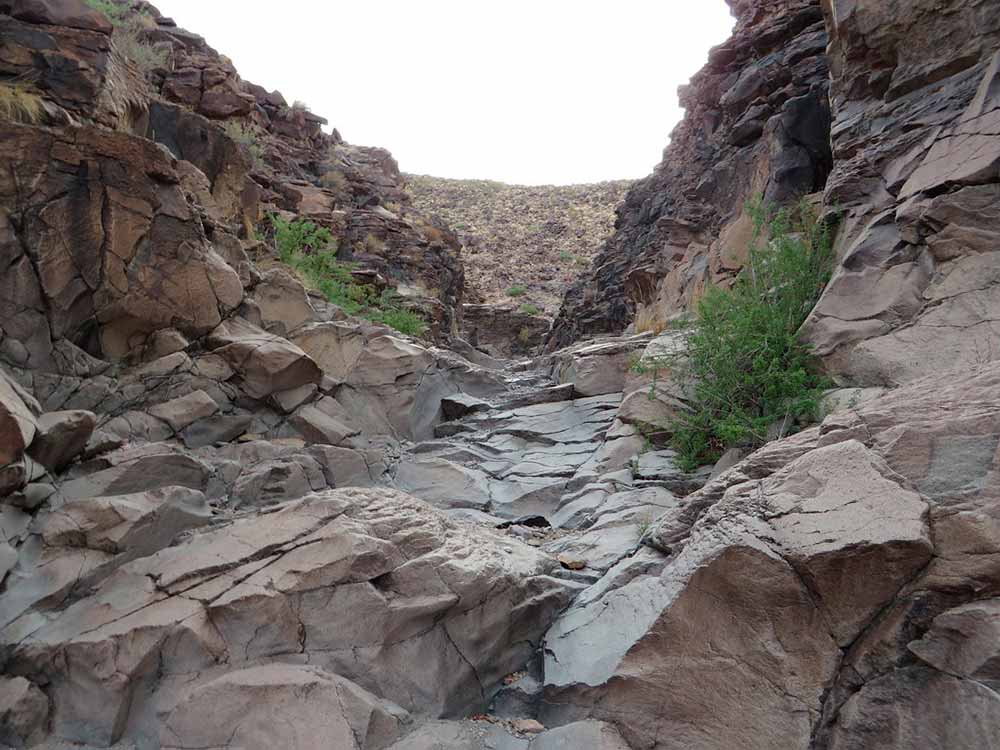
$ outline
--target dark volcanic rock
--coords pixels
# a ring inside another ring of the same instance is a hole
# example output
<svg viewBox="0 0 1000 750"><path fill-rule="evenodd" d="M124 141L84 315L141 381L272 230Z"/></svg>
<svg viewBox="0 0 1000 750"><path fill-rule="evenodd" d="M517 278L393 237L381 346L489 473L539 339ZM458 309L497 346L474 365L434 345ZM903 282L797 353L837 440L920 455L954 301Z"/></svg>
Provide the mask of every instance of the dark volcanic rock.
<svg viewBox="0 0 1000 750"><path fill-rule="evenodd" d="M615 233L602 248L590 271L568 290L547 344L551 351L590 333L619 332L634 321L638 330L661 329L666 321L686 309L705 284L725 284L741 268L751 225L743 210L746 200L757 193L776 203L822 189L831 166L827 93L826 32L817 0L782 0L764 3L730 3L739 20L731 39L711 51L708 64L679 93L686 112L654 173L634 186L619 209Z"/></svg>

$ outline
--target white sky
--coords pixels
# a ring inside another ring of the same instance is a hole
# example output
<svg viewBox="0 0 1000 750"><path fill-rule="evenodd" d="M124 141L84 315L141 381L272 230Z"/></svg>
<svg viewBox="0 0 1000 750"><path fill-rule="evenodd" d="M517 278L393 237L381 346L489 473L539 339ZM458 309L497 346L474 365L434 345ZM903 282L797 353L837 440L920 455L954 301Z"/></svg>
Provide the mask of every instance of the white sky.
<svg viewBox="0 0 1000 750"><path fill-rule="evenodd" d="M734 23L724 0L370 0L324 2L295 0L153 0L159 9L233 60L243 78L282 92L288 101L303 100L353 144L388 147L406 172L531 184L563 184L645 176L651 171L681 114L675 90L705 63L709 47L726 39Z"/></svg>

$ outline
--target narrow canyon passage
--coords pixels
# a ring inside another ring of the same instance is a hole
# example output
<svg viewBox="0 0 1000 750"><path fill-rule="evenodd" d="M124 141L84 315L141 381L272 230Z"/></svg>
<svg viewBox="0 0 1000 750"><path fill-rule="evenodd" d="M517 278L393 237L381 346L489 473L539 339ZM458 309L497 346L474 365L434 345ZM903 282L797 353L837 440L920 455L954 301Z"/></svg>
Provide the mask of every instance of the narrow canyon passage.
<svg viewBox="0 0 1000 750"><path fill-rule="evenodd" d="M658 166L645 179L550 189L404 175L387 149L352 144L310 107L242 78L231 59L144 0L0 0L0 747L66 750L987 750L1000 742L1000 0L729 0L734 30L678 94L685 111ZM331 64L332 80L365 69ZM763 225L754 198L775 204Z"/></svg>

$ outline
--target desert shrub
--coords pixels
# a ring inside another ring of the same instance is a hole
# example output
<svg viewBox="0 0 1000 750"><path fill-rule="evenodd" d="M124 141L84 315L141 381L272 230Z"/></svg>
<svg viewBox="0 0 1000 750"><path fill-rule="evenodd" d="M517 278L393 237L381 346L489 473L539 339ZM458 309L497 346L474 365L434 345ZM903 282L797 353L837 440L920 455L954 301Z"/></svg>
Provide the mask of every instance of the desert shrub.
<svg viewBox="0 0 1000 750"><path fill-rule="evenodd" d="M347 190L348 186L348 182L343 173L333 168L328 168L319 179L323 186L339 194Z"/></svg>
<svg viewBox="0 0 1000 750"><path fill-rule="evenodd" d="M518 312L522 314L534 316L540 314L541 310L535 305L531 303L525 303L518 308Z"/></svg>
<svg viewBox="0 0 1000 750"><path fill-rule="evenodd" d="M527 293L526 287L519 285L514 285L507 290L508 296L515 298L520 297Z"/></svg>
<svg viewBox="0 0 1000 750"><path fill-rule="evenodd" d="M227 121L224 126L225 133L244 150L250 158L253 169L260 169L264 163L263 155L264 151L260 141L260 134L256 127L250 124L245 124L235 121Z"/></svg>
<svg viewBox="0 0 1000 750"><path fill-rule="evenodd" d="M526 327L522 327L518 333L518 340L522 345L527 346L530 342L532 338L532 333L530 329Z"/></svg>
<svg viewBox="0 0 1000 750"><path fill-rule="evenodd" d="M287 220L277 215L271 215L271 222L274 232L275 241L279 256L282 261L290 265L296 265L306 254L319 253L334 244L333 234L326 228L305 220Z"/></svg>
<svg viewBox="0 0 1000 750"><path fill-rule="evenodd" d="M403 308L397 295L391 290L385 290L380 295L372 285L357 283L352 274L356 265L337 260L337 243L329 230L306 220L287 220L275 215L271 217L276 247L281 260L298 271L307 283L348 314L385 324L405 334L416 336L422 335L428 327L421 316Z"/></svg>
<svg viewBox="0 0 1000 750"><path fill-rule="evenodd" d="M686 366L681 370L690 378L692 411L671 423L672 443L686 469L715 460L726 449L733 446L757 447L766 441L769 427L782 420L804 422L816 416L825 381L811 369L811 352L797 337L798 330L814 306L829 279L833 262L831 229L805 201L790 209L773 210L758 201L747 206L756 226L747 262L731 289L710 288L699 302L690 329ZM769 239L762 241L765 228Z"/></svg>
<svg viewBox="0 0 1000 750"><path fill-rule="evenodd" d="M559 254L559 259L563 262L570 262L574 260L573 254L568 251L563 250Z"/></svg>
<svg viewBox="0 0 1000 750"><path fill-rule="evenodd" d="M375 235L372 232L366 235L363 245L366 252L376 255L378 255L385 251L385 243Z"/></svg>
<svg viewBox="0 0 1000 750"><path fill-rule="evenodd" d="M85 0L90 7L104 14L111 22L114 27L113 38L120 52L134 63L145 73L165 65L168 57L166 52L151 45L144 37L143 32L155 24L152 17L145 11L134 11L127 5L116 3L111 0Z"/></svg>
<svg viewBox="0 0 1000 750"><path fill-rule="evenodd" d="M21 83L2 83L0 87L0 119L29 124L33 124L43 121L45 114L42 98L25 84Z"/></svg>

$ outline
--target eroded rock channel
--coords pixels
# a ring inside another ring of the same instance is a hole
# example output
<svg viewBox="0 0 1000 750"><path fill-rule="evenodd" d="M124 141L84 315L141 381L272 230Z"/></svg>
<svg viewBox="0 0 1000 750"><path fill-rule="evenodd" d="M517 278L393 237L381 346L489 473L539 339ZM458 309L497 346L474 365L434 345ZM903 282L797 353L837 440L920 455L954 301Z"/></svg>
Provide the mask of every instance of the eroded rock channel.
<svg viewBox="0 0 1000 750"><path fill-rule="evenodd" d="M568 293L543 354L500 360L462 339L463 261L458 235L410 205L393 157L322 131L323 118L241 78L226 58L144 2L110 3L140 21L145 58L130 57L120 24L82 0L0 0L0 84L16 103L0 125L0 746L64 749L265 750L732 750L986 749L1000 746L1000 351L996 343L1000 172L1000 8L994 0L895 3L731 0L737 28L683 95L690 108L657 172L631 189L596 264ZM820 422L744 456L686 474L661 434L690 394L657 362L685 351L686 332L666 326L711 284L728 284L746 259L730 252L748 233L742 201L754 192L844 209L833 278L803 331L835 384ZM277 253L273 218L313 222L336 240L338 259L427 325L418 337L346 312Z"/></svg>

